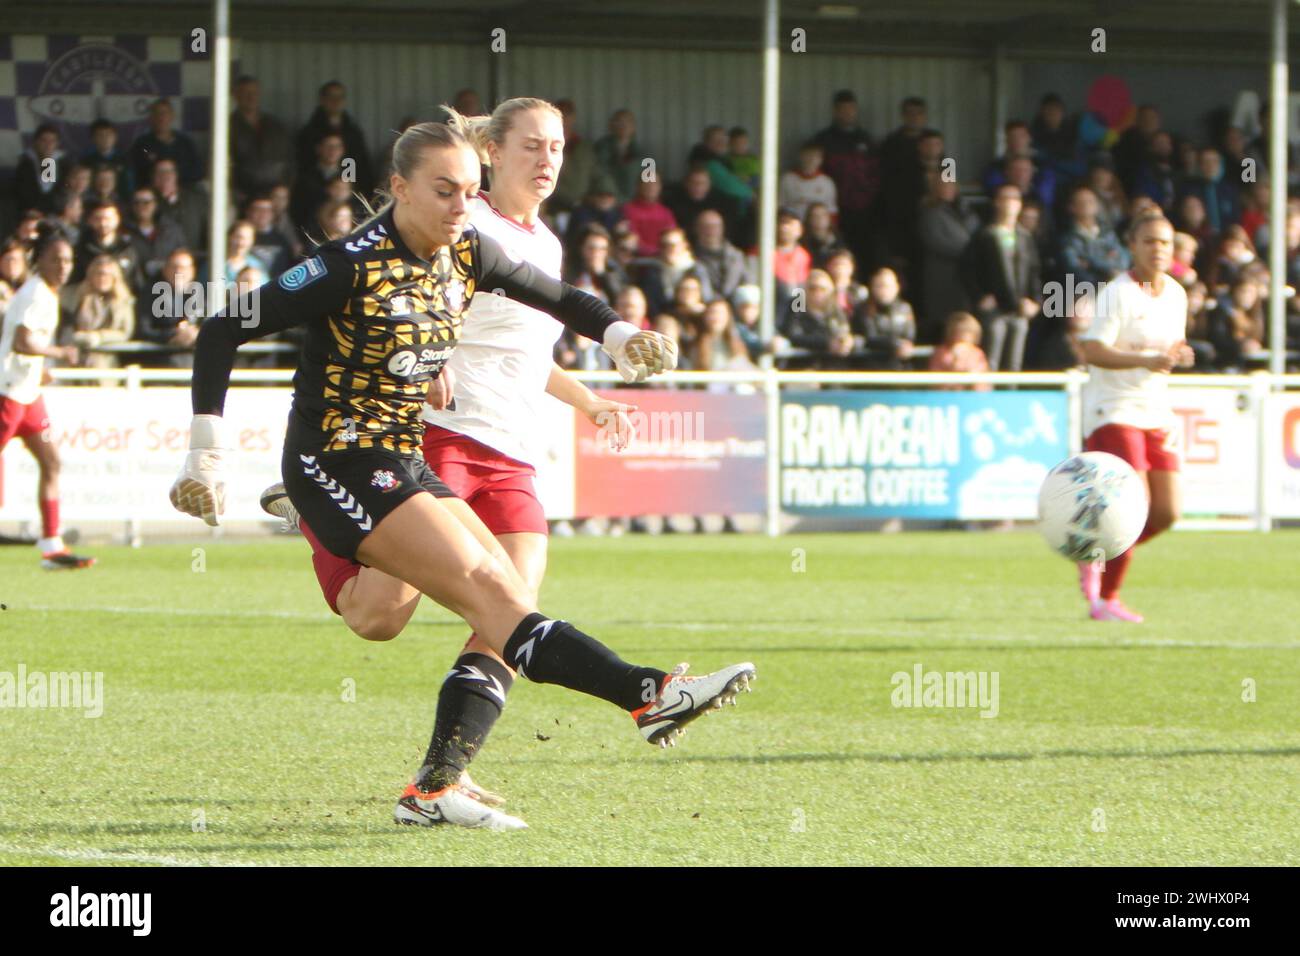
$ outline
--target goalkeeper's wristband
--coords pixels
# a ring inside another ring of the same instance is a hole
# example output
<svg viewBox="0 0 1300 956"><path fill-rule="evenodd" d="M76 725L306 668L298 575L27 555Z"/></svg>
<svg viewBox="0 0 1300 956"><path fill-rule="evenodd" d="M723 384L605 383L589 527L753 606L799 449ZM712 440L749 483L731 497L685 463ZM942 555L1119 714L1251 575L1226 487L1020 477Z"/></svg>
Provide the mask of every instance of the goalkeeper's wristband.
<svg viewBox="0 0 1300 956"><path fill-rule="evenodd" d="M602 342L604 350L612 357L618 356L622 351L627 341L633 336L642 331L637 325L623 320L619 320L612 323L605 329Z"/></svg>
<svg viewBox="0 0 1300 956"><path fill-rule="evenodd" d="M189 450L224 450L229 448L224 420L221 416L209 414L193 415L190 430Z"/></svg>

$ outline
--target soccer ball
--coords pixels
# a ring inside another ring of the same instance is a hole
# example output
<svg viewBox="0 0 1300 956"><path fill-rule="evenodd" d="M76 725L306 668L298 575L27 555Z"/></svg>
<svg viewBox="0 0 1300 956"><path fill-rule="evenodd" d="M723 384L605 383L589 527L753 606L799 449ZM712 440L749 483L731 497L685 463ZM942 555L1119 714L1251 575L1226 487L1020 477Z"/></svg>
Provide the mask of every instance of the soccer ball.
<svg viewBox="0 0 1300 956"><path fill-rule="evenodd" d="M1039 529L1051 548L1071 561L1111 560L1129 549L1139 536L1147 520L1148 502L1145 484L1135 470L1123 459L1105 452L1086 452L1067 459L1053 468L1045 480L1039 494Z"/></svg>

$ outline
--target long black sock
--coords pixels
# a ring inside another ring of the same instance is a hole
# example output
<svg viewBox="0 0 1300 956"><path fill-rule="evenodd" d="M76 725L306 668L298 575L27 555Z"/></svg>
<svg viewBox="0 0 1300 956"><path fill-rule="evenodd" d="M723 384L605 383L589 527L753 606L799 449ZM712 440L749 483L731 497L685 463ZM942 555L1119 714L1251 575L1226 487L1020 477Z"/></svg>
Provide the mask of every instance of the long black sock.
<svg viewBox="0 0 1300 956"><path fill-rule="evenodd" d="M567 622L549 619L535 611L523 619L507 642L503 656L519 675L537 683L552 683L604 699L628 711L633 711L653 701L660 691L666 672L652 668L635 666L620 659L613 651Z"/></svg>
<svg viewBox="0 0 1300 956"><path fill-rule="evenodd" d="M465 653L460 656L446 677L439 694L434 731L424 764L417 777L417 786L422 790L432 792L454 783L477 753L503 709L513 679L508 668L495 658L480 653Z"/></svg>

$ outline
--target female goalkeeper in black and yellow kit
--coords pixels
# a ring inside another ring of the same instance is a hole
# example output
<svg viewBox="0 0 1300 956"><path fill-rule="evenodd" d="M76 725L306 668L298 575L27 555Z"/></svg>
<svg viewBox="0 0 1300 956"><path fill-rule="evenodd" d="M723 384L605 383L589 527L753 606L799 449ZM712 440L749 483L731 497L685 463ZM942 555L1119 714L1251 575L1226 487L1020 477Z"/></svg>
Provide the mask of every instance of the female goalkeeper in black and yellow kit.
<svg viewBox="0 0 1300 956"><path fill-rule="evenodd" d="M604 303L521 262L512 262L492 240L467 229L469 199L479 191L480 160L466 139L446 125L427 123L409 128L394 145L391 200L376 217L260 289L233 314L207 319L196 344L190 453L170 495L176 508L216 525L224 507L222 410L237 345L300 324L308 331L294 381L294 396L281 465L288 497L327 549L404 580L458 615L520 676L596 695L634 713L642 735L652 743L667 743L691 721L748 686L754 667L746 662L697 678L629 664L573 625L541 615L510 561L493 556L493 537L478 517L433 474L421 457L422 406L428 386L457 344L462 315L477 288L502 293L554 316L579 334L602 342L625 378L636 381L676 365L672 342L620 320ZM456 742L434 737L423 766L396 805L398 822L517 829L526 824L483 803L461 783L438 778L440 748L472 746L474 725L466 721ZM497 674L484 673L483 698L500 697Z"/></svg>

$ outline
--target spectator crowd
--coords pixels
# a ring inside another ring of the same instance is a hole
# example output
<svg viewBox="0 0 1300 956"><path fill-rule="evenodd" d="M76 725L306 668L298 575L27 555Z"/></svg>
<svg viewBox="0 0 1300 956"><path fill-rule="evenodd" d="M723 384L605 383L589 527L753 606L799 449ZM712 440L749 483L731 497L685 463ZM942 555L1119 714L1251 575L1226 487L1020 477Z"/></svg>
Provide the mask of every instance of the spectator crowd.
<svg viewBox="0 0 1300 956"><path fill-rule="evenodd" d="M789 169L762 170L746 128L713 124L702 131L679 179L664 183L653 170L669 165L641 135L632 109L617 109L598 138L584 136L575 102L560 100L566 138L562 175L543 213L565 244L565 279L613 305L627 319L678 338L685 369L752 369L769 355L778 367L831 369L1056 370L1082 365L1079 337L1091 321L1093 293L1129 267L1126 225L1151 208L1163 210L1177 228L1172 274L1189 292L1188 334L1200 371L1247 369L1264 354L1269 287L1268 250L1274 241L1286 243L1286 286L1300 287L1300 200L1289 201L1284 236L1269 234L1270 189L1285 188L1292 174L1269 175L1266 105L1256 139L1229 125L1200 140L1165 129L1157 106L1143 105L1132 124L1108 146L1087 146L1060 96L1044 95L1034 116L1005 124L1002 154L992 158L952 156L919 96L903 99L896 128L874 132L865 128L852 90L832 95L827 126L800 146ZM224 272L208 274L208 164L164 98L150 105L147 131L125 144L111 121L96 120L85 152L67 155L56 126L42 125L14 163L12 199L18 222L0 246L0 309L27 276L26 248L42 218L59 221L75 250L74 275L62 293L61 341L75 345L88 366L188 364L207 301L195 288L237 291L258 287L301 259L314 245L346 234L368 213L363 199L388 178L388 151L373 154L337 80L320 86L318 107L296 131L261 109L259 81L247 75L236 80L230 130L230 209ZM763 175L779 177L774 259L776 335L764 339L759 327L758 195ZM567 334L556 347L557 362L574 369L606 367L597 344ZM1300 302L1287 300L1289 347L1300 344ZM462 89L452 103L463 114L484 112L477 93ZM273 360L290 366L293 338Z"/></svg>

